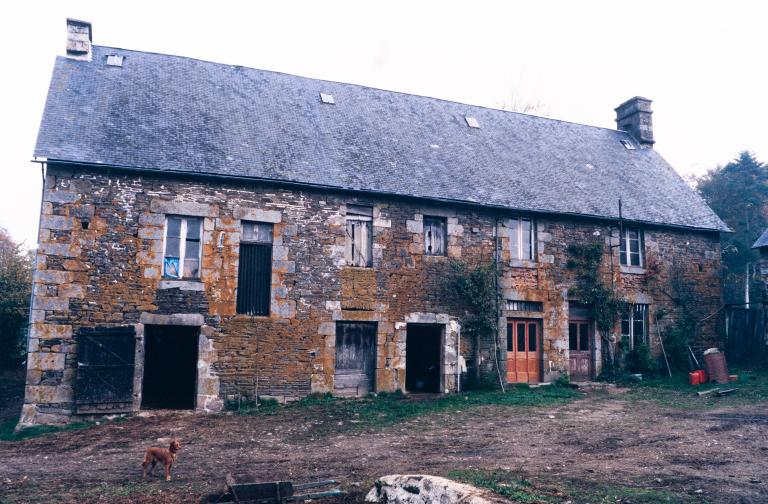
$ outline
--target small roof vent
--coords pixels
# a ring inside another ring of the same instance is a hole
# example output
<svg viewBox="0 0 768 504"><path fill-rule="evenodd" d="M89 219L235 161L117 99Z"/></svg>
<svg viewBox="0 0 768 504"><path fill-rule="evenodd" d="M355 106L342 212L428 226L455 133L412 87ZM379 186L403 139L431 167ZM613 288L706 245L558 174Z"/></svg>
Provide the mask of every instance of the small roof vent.
<svg viewBox="0 0 768 504"><path fill-rule="evenodd" d="M107 66L111 66L122 67L124 57L121 55L117 55L111 54L107 56L106 64Z"/></svg>
<svg viewBox="0 0 768 504"><path fill-rule="evenodd" d="M322 103L331 104L335 104L335 101L333 95L320 92L320 98L322 102Z"/></svg>
<svg viewBox="0 0 768 504"><path fill-rule="evenodd" d="M629 140L625 139L621 139L620 141L621 143L626 149L631 150L635 150L636 148Z"/></svg>
<svg viewBox="0 0 768 504"><path fill-rule="evenodd" d="M470 128L480 128L480 125L478 121L475 117L471 116L465 116L465 120L467 124Z"/></svg>

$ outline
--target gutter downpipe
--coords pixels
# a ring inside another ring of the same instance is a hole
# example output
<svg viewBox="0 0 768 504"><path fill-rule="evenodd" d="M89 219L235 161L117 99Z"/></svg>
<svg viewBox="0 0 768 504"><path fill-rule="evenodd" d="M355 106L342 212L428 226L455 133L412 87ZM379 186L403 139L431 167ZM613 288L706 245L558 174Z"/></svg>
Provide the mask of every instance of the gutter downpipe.
<svg viewBox="0 0 768 504"><path fill-rule="evenodd" d="M461 368L460 364L461 358L460 353L461 331L461 327L462 326L458 325L457 330L457 347L456 355L457 353L456 362L456 375L457 393L461 393L461 387L460 383L461 375Z"/></svg>
<svg viewBox="0 0 768 504"><path fill-rule="evenodd" d="M501 315L500 304L499 263L499 242L500 238L499 233L499 219L497 214L495 220L495 226L494 230L495 236L494 265L495 291L495 303L496 329L494 337L494 355L498 378L502 393L505 393L504 381L502 377L499 362L500 345L499 342L500 323Z"/></svg>

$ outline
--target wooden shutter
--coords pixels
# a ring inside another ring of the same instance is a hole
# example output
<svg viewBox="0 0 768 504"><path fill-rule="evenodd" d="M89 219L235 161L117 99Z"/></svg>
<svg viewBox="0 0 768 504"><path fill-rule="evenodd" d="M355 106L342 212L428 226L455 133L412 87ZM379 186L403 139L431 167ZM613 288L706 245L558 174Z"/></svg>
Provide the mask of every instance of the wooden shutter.
<svg viewBox="0 0 768 504"><path fill-rule="evenodd" d="M270 313L271 294L272 244L250 243L241 243L240 250L237 297L237 313L253 315L266 316Z"/></svg>
<svg viewBox="0 0 768 504"><path fill-rule="evenodd" d="M345 253L347 264L358 267L370 267L372 263L371 219L361 216L347 217L346 226L346 249Z"/></svg>
<svg viewBox="0 0 768 504"><path fill-rule="evenodd" d="M424 233L425 253L428 255L446 255L446 250L445 242L446 240L446 220L443 218L425 216L423 221Z"/></svg>
<svg viewBox="0 0 768 504"><path fill-rule="evenodd" d="M75 392L76 413L124 412L132 410L135 349L135 332L133 327L97 328L82 328L77 336L77 370Z"/></svg>

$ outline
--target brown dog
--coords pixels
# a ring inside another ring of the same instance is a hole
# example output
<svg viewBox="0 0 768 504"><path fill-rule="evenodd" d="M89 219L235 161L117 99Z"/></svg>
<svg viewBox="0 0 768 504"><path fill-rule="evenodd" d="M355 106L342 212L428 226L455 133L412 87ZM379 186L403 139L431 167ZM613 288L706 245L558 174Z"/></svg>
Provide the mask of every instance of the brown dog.
<svg viewBox="0 0 768 504"><path fill-rule="evenodd" d="M155 467L158 462L163 464L165 468L165 480L170 482L171 478L170 472L172 467L176 460L177 453L180 449L181 445L178 439L174 438L171 442L168 448L163 448L153 447L147 448L142 466L144 470L144 479L147 475L147 469L149 466L149 475L152 476L152 473Z"/></svg>

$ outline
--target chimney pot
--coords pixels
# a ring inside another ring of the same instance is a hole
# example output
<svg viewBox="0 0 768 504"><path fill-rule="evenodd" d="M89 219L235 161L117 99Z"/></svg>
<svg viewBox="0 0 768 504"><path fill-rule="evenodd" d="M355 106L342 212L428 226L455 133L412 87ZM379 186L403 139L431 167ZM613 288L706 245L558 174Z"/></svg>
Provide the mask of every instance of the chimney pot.
<svg viewBox="0 0 768 504"><path fill-rule="evenodd" d="M620 105L615 109L617 128L631 134L638 141L642 148L653 148L654 143L651 106L652 100L638 96L628 100Z"/></svg>
<svg viewBox="0 0 768 504"><path fill-rule="evenodd" d="M69 58L91 61L92 26L90 22L67 18L67 37L66 54Z"/></svg>

